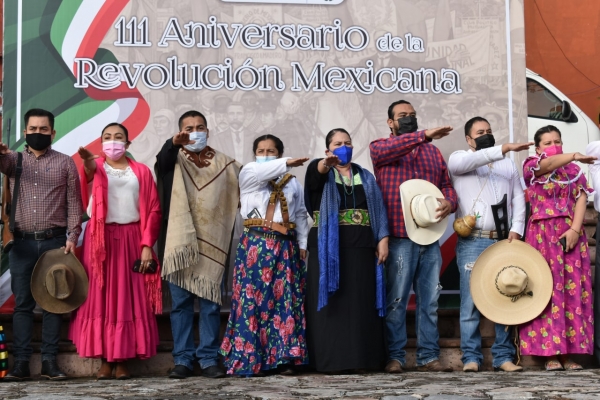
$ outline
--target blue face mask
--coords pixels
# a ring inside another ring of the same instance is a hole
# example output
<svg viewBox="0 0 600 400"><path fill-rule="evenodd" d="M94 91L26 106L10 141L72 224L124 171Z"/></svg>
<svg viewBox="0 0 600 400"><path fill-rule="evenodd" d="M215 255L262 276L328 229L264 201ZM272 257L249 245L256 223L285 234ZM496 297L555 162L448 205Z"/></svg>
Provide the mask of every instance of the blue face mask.
<svg viewBox="0 0 600 400"><path fill-rule="evenodd" d="M207 145L207 132L203 131L198 132L190 132L190 140L194 140L196 143L186 145L183 147L189 151L197 153L204 149Z"/></svg>
<svg viewBox="0 0 600 400"><path fill-rule="evenodd" d="M333 154L338 157L340 161L340 165L345 165L349 163L351 161L352 157L353 147L343 146L332 151Z"/></svg>
<svg viewBox="0 0 600 400"><path fill-rule="evenodd" d="M262 163L275 160L278 157L274 156L256 156L256 163Z"/></svg>

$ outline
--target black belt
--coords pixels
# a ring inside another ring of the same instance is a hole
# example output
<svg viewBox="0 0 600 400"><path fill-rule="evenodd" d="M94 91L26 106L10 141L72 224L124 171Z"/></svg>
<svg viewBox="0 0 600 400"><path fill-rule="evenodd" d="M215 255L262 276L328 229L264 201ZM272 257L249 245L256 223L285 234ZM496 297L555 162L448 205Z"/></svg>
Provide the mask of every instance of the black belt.
<svg viewBox="0 0 600 400"><path fill-rule="evenodd" d="M277 232L278 233L265 232L253 229L246 228L248 232L249 233L256 236L261 237L267 238L268 239L287 240L294 241L296 240L294 236L290 235L284 235Z"/></svg>
<svg viewBox="0 0 600 400"><path fill-rule="evenodd" d="M66 236L67 228L53 228L48 230L32 232L24 232L16 230L13 233L14 237L19 238L32 240L36 240L40 241L60 236Z"/></svg>

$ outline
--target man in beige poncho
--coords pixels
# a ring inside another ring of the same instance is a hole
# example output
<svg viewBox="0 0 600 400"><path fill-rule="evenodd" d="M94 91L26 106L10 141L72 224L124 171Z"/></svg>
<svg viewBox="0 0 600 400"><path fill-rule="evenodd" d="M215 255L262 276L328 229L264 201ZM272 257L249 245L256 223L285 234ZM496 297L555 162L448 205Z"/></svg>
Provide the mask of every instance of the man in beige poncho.
<svg viewBox="0 0 600 400"><path fill-rule="evenodd" d="M218 378L225 375L218 365L218 359L221 293L221 286L239 200L238 177L241 165L231 158L207 146L208 130L205 116L197 111L188 111L179 118L179 132L173 138L166 141L157 157L156 170L163 213L163 222L158 244L158 253L162 268L162 276L169 284L172 300L171 323L174 343L173 354L175 367L170 373L169 378L182 379L191 376L194 362L198 360L204 377ZM200 344L196 349L193 332L194 301L199 298L200 308L199 318Z"/></svg>

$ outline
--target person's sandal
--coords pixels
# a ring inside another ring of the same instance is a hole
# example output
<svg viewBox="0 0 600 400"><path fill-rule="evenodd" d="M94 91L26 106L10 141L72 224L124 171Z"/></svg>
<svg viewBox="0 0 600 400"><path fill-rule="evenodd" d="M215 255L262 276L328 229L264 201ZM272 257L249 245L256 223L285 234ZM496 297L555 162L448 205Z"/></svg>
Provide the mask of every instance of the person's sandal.
<svg viewBox="0 0 600 400"><path fill-rule="evenodd" d="M566 360L563 365L565 370L568 371L576 371L585 369L581 366L581 365L569 360Z"/></svg>
<svg viewBox="0 0 600 400"><path fill-rule="evenodd" d="M548 371L559 371L564 370L564 368L562 364L557 360L550 360L545 363L545 370Z"/></svg>

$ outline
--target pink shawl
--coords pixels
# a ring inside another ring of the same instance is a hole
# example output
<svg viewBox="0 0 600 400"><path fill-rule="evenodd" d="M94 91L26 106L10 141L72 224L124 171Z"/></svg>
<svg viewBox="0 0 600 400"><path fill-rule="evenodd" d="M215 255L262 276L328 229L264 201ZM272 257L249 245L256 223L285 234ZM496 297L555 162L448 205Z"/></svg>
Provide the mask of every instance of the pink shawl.
<svg viewBox="0 0 600 400"><path fill-rule="evenodd" d="M91 253L86 255L84 262L91 267L94 276L100 288L104 287L104 264L106 257L106 252L104 244L104 229L107 212L108 178L104 169L105 158L100 158L95 160L97 165L94 175L92 193L94 201L92 205L92 217L85 228L90 230L89 236L92 242ZM146 166L128 158L129 165L138 179L140 188L139 197L141 239L140 248L140 256L143 245L152 248L158 237L162 217L157 189L150 169ZM154 274L144 274L147 296L155 314L162 314L161 270L159 266ZM84 209L87 209L90 197L88 191L88 184L83 166L80 173L81 190L83 199ZM156 255L152 250L154 260L158 262Z"/></svg>

